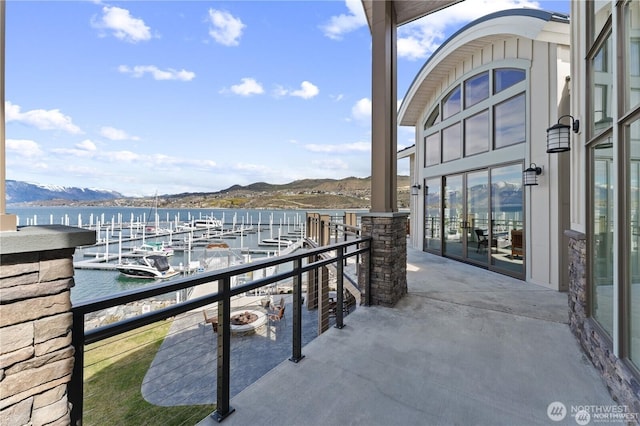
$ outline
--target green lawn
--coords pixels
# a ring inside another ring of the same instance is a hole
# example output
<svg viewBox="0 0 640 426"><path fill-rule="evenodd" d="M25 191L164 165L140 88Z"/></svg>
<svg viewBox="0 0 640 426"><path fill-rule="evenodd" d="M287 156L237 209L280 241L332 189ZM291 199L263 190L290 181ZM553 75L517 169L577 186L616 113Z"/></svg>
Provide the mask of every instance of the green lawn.
<svg viewBox="0 0 640 426"><path fill-rule="evenodd" d="M145 401L141 393L141 386L143 379L171 325L171 321L163 321L85 347L84 394L83 425L111 425L145 425L150 424L166 426L177 425L192 425L200 421L215 410L215 405L163 407L153 405Z"/></svg>

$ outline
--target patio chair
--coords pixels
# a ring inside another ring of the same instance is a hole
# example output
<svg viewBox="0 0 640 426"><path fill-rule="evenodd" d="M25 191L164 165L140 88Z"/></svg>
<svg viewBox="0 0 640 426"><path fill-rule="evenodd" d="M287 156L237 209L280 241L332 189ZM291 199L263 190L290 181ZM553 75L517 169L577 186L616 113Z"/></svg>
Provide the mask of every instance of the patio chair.
<svg viewBox="0 0 640 426"><path fill-rule="evenodd" d="M203 309L203 313L205 321L205 323L207 323L211 324L213 329L214 333L217 333L218 329L218 320L217 316L213 317L208 317L205 309Z"/></svg>
<svg viewBox="0 0 640 426"><path fill-rule="evenodd" d="M268 315L268 317L269 323L274 322L278 323L284 320L285 320L285 305L283 304L277 311L276 313L272 313Z"/></svg>
<svg viewBox="0 0 640 426"><path fill-rule="evenodd" d="M481 249L481 248L486 249L488 248L488 240L486 236L485 235L484 230L480 229L475 229L475 232L478 240L477 243L477 247L476 252L479 253Z"/></svg>
<svg viewBox="0 0 640 426"><path fill-rule="evenodd" d="M511 258L514 258L516 256L523 256L524 253L523 248L522 234L522 230L511 230Z"/></svg>
<svg viewBox="0 0 640 426"><path fill-rule="evenodd" d="M285 303L284 301L284 297L281 297L279 302L280 303L276 304L272 302L270 304L268 307L270 315L271 314L277 314L277 313L280 309L280 308L284 307Z"/></svg>

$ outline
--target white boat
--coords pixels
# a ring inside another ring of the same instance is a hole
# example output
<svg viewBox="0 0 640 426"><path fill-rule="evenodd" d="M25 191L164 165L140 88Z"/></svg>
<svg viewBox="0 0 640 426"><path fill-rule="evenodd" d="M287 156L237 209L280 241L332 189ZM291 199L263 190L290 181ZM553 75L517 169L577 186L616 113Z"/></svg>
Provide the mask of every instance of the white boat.
<svg viewBox="0 0 640 426"><path fill-rule="evenodd" d="M169 278L179 274L169 263L167 257L162 255L148 255L129 263L123 263L116 265L116 269L123 275L134 278L163 279Z"/></svg>
<svg viewBox="0 0 640 426"><path fill-rule="evenodd" d="M140 246L133 249L132 253L136 254L147 255L151 255L172 256L174 253L174 249L165 245L164 242L146 242Z"/></svg>
<svg viewBox="0 0 640 426"><path fill-rule="evenodd" d="M205 217L207 218L195 219L193 220L191 224L194 228L222 228L223 224L222 221L213 217Z"/></svg>

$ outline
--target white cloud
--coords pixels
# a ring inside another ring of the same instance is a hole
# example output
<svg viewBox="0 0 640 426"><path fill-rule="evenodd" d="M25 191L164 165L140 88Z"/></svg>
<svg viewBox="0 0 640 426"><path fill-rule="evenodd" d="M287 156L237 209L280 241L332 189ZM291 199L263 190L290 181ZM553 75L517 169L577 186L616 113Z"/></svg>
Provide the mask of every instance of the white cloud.
<svg viewBox="0 0 640 426"><path fill-rule="evenodd" d="M282 86L277 84L272 92L273 96L278 97L283 97L285 96L290 92Z"/></svg>
<svg viewBox="0 0 640 426"><path fill-rule="evenodd" d="M88 151L96 151L97 149L95 143L90 140L87 139L75 145L78 149L82 149Z"/></svg>
<svg viewBox="0 0 640 426"><path fill-rule="evenodd" d="M242 35L243 30L246 26L240 19L235 17L228 12L213 9L209 9L209 19L211 26L209 30L209 35L217 42L226 46L235 46L239 45L239 40Z"/></svg>
<svg viewBox="0 0 640 426"><path fill-rule="evenodd" d="M249 96L259 94L263 94L264 90L261 84L252 78L241 78L242 83L235 85L231 85L230 91L235 94L243 96Z"/></svg>
<svg viewBox="0 0 640 426"><path fill-rule="evenodd" d="M305 145L306 149L312 152L327 153L339 153L343 154L357 152L355 153L369 152L371 151L371 147L370 143L366 142L357 142L353 143L349 143L337 145L332 145L310 144Z"/></svg>
<svg viewBox="0 0 640 426"><path fill-rule="evenodd" d="M319 91L318 87L311 83L307 81L303 81L301 84L301 88L297 90L291 92L291 96L299 97L305 99L309 99L314 97L318 95Z"/></svg>
<svg viewBox="0 0 640 426"><path fill-rule="evenodd" d="M234 170L239 171L245 173L247 172L265 174L269 174L273 172L273 170L266 166L248 163L236 163L233 167Z"/></svg>
<svg viewBox="0 0 640 426"><path fill-rule="evenodd" d="M67 158L72 157L94 160L104 162L116 163L120 165L134 162L142 167L151 167L156 170L169 169L173 172L180 172L182 167L187 168L191 171L198 170L210 170L218 166L214 161L206 159L191 159L171 156L161 153L149 153L142 154L126 150L116 151L109 151L99 150L94 142L89 140L85 140L76 144L74 148L60 148L52 149L51 152Z"/></svg>
<svg viewBox="0 0 640 426"><path fill-rule="evenodd" d="M371 100L367 98L363 98L356 102L356 103L352 108L351 112L352 114L352 118L358 121L363 122L370 122L371 118L371 114L372 106Z"/></svg>
<svg viewBox="0 0 640 426"><path fill-rule="evenodd" d="M126 151L122 151L102 152L101 157L113 162L120 163L124 162L127 163L131 163L136 162L138 165L143 156L133 152L124 150Z"/></svg>
<svg viewBox="0 0 640 426"><path fill-rule="evenodd" d="M125 74L130 74L134 77L139 78L146 74L150 74L155 80L171 80L190 81L195 78L195 73L190 71L182 70L177 70L170 68L162 70L153 65L138 65L131 68L125 65L119 65L118 71Z"/></svg>
<svg viewBox="0 0 640 426"><path fill-rule="evenodd" d="M485 15L501 10L516 8L540 8L538 1L520 0L465 0L435 13L402 26L398 28L397 54L399 58L404 58L410 60L423 60L433 53L444 41L448 32Z"/></svg>
<svg viewBox="0 0 640 426"><path fill-rule="evenodd" d="M349 10L347 14L343 14L331 17L328 23L321 25L320 28L326 37L336 40L340 40L344 34L350 32L367 25L367 21L362 4L361 0L346 0L345 3L348 10Z"/></svg>
<svg viewBox="0 0 640 426"><path fill-rule="evenodd" d="M72 119L62 113L58 109L48 110L38 109L25 112L21 112L21 107L10 102L6 100L5 107L6 122L16 121L24 123L42 130L62 130L72 134L79 134L83 133L79 127L72 123Z"/></svg>
<svg viewBox="0 0 640 426"><path fill-rule="evenodd" d="M273 95L276 97L290 96L295 97L299 97L305 99L309 99L314 97L318 95L319 91L318 87L311 83L307 81L303 81L300 86L300 89L294 90L286 90L282 85L277 85L273 91Z"/></svg>
<svg viewBox="0 0 640 426"><path fill-rule="evenodd" d="M74 148L56 148L51 150L52 153L62 155L63 157L68 156L72 156L78 158L91 159L99 157L101 154L97 150L97 146L91 140L87 139L76 144Z"/></svg>
<svg viewBox="0 0 640 426"><path fill-rule="evenodd" d="M126 42L135 43L148 40L152 37L150 29L142 19L132 17L129 11L125 9L113 6L114 7L105 6L102 10L102 16L99 18L93 18L91 22L92 26L97 29L110 31L115 37Z"/></svg>
<svg viewBox="0 0 640 426"><path fill-rule="evenodd" d="M125 140L140 140L140 138L136 136L131 136L127 134L124 130L117 129L109 126L101 127L100 134L105 138L116 141Z"/></svg>
<svg viewBox="0 0 640 426"><path fill-rule="evenodd" d="M321 160L315 160L311 161L311 164L321 169L326 170L347 170L349 167L347 163L341 159L325 159Z"/></svg>
<svg viewBox="0 0 640 426"><path fill-rule="evenodd" d="M6 139L6 143L5 147L6 151L11 152L23 157L30 158L34 158L42 156L43 152L40 147L37 143L31 140L17 139Z"/></svg>

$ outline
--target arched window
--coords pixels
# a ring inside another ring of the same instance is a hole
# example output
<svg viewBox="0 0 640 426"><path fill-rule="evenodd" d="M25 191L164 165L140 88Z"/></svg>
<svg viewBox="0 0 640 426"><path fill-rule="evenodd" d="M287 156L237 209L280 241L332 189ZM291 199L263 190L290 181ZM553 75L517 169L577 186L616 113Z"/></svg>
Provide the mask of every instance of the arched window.
<svg viewBox="0 0 640 426"><path fill-rule="evenodd" d="M500 68L494 70L494 95L516 84L525 79L525 71L521 69L509 68Z"/></svg>

